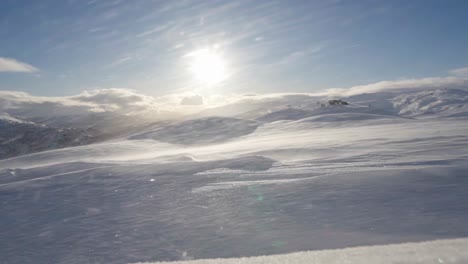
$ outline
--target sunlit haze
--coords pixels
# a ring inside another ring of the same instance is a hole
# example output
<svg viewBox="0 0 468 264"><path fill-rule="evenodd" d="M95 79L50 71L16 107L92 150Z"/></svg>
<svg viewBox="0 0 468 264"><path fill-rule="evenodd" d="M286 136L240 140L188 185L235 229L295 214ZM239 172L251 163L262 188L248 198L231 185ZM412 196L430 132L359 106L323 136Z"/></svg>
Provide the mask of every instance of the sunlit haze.
<svg viewBox="0 0 468 264"><path fill-rule="evenodd" d="M216 84L224 80L227 76L226 67L226 63L223 57L218 52L207 49L201 49L187 54L187 57L191 60L189 68L191 72L195 78L201 81L205 84L212 85Z"/></svg>

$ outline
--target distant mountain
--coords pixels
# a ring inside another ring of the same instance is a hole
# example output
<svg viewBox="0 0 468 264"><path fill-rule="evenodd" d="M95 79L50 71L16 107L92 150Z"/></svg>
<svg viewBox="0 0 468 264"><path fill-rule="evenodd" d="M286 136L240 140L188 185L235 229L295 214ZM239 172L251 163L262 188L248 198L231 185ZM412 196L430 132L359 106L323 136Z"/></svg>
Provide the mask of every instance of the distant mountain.
<svg viewBox="0 0 468 264"><path fill-rule="evenodd" d="M352 120L366 119L369 118L374 119L379 116L383 118L387 116L419 118L459 117L468 116L468 91L457 89L435 89L437 90L420 91L416 91L381 92L357 95L344 98L352 104L347 106L341 105L333 106L327 104L324 98L322 106L311 103L303 105L291 107L291 104L280 109L276 109L260 116L255 119L264 122L272 122L282 120L297 120L309 118L309 121L330 120L340 120L344 121L348 117ZM334 114L336 117L319 118L317 116ZM365 114L373 116L363 116L359 117L358 114Z"/></svg>
<svg viewBox="0 0 468 264"><path fill-rule="evenodd" d="M122 112L96 112L88 111L74 112L67 108L62 112L57 110L51 114L46 111L33 111L26 107L12 107L0 112L0 159L47 150L88 144L118 138L141 139L151 139L164 142L185 145L191 145L221 142L253 133L262 124L278 121L331 122L341 122L396 118L444 118L468 116L468 91L457 89L437 89L422 91L398 91L369 93L340 98L302 94L269 95L256 97L246 96L236 102L214 108L208 108L195 115L186 115L180 121L173 116L167 116L165 121L151 114L126 114ZM330 105L326 102L331 99L344 99L350 105Z"/></svg>
<svg viewBox="0 0 468 264"><path fill-rule="evenodd" d="M87 115L39 116L26 118L17 116L4 112L0 114L0 159L1 159L43 151L73 146L80 146L126 136L151 130L168 123L164 121L150 122L148 118L143 117L127 116L111 113L91 113Z"/></svg>
<svg viewBox="0 0 468 264"><path fill-rule="evenodd" d="M75 128L62 128L50 127L43 124L39 124L12 116L6 113L0 113L0 159L52 149L89 144L95 141L96 139L84 130Z"/></svg>

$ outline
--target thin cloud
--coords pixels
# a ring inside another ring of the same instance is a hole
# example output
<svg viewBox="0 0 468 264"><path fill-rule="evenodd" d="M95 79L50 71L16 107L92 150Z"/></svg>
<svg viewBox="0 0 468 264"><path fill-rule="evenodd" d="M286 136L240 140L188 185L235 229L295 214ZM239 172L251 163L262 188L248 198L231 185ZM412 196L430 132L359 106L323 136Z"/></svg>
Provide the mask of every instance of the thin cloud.
<svg viewBox="0 0 468 264"><path fill-rule="evenodd" d="M173 23L171 20L169 23L161 25L159 25L151 29L145 31L136 35L136 37L145 37L149 35L156 34L154 33L159 33L168 29Z"/></svg>
<svg viewBox="0 0 468 264"><path fill-rule="evenodd" d="M298 60L310 57L310 56L315 55L319 53L323 50L324 46L325 45L315 45L317 46L312 46L304 49L302 50L295 51L282 58L278 61L270 65L270 66L274 66L289 65L292 63L296 63Z"/></svg>
<svg viewBox="0 0 468 264"><path fill-rule="evenodd" d="M106 69L111 68L125 64L125 63L130 61L134 59L133 58L132 56L126 56L115 60L108 65L107 65L102 68Z"/></svg>
<svg viewBox="0 0 468 264"><path fill-rule="evenodd" d="M195 95L190 95L182 98L181 102L179 103L182 105L203 105L203 98L201 95L193 94Z"/></svg>
<svg viewBox="0 0 468 264"><path fill-rule="evenodd" d="M28 72L28 73L40 71L37 68L29 64L22 62L16 60L11 58L0 57L0 72Z"/></svg>
<svg viewBox="0 0 468 264"><path fill-rule="evenodd" d="M324 93L319 93L322 95L337 95L348 96L365 93L371 93L383 91L410 90L417 90L434 89L449 88L468 89L468 78L450 77L430 77L432 78L410 79L399 80L389 81L383 81L375 83L364 85L356 86L349 88L334 88L326 90Z"/></svg>
<svg viewBox="0 0 468 264"><path fill-rule="evenodd" d="M88 114L92 112L114 112L126 115L139 114L151 112L158 112L159 108L157 103L154 97L141 94L129 89L120 89L113 88L109 89L102 89L89 91L85 91L78 95L61 97L43 97L30 95L24 92L0 91L0 112L16 111L29 116L57 116L73 114L74 115L81 115Z"/></svg>
<svg viewBox="0 0 468 264"><path fill-rule="evenodd" d="M109 88L111 89L102 89L90 91L85 91L79 95L66 98L76 102L87 103L91 103L95 105L95 109L99 108L105 111L120 111L126 114L138 113L157 110L158 106L154 97L141 94L135 91L127 89Z"/></svg>
<svg viewBox="0 0 468 264"><path fill-rule="evenodd" d="M468 67L464 67L466 68L460 68L451 70L450 73L454 75L461 76L463 76L468 77Z"/></svg>

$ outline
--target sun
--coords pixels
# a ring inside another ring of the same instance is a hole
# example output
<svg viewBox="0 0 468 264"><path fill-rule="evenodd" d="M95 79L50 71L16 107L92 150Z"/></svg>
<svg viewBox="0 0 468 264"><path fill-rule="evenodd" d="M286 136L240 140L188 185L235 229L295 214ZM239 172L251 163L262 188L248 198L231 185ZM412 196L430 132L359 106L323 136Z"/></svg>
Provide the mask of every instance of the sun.
<svg viewBox="0 0 468 264"><path fill-rule="evenodd" d="M191 61L189 68L190 71L196 79L205 83L213 85L219 83L223 81L227 78L226 69L226 64L224 59L222 55L214 50L206 49L202 49L190 53L186 55Z"/></svg>

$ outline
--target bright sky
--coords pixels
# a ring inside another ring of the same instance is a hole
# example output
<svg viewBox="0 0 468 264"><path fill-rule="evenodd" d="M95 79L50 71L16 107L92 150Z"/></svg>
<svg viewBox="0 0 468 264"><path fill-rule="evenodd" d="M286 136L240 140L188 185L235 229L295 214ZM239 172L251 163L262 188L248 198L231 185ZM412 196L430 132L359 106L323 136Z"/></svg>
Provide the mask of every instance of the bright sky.
<svg viewBox="0 0 468 264"><path fill-rule="evenodd" d="M311 92L334 87L348 87L385 80L446 76L453 70L468 71L468 0L427 0L361 1L262 0L210 1L188 0L175 1L75 0L1 0L0 5L0 90L24 91L37 95L69 95L93 88L123 87L154 95L200 90L230 93Z"/></svg>

